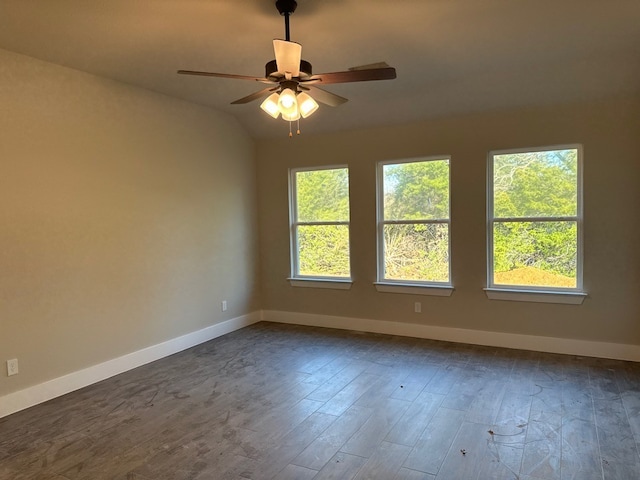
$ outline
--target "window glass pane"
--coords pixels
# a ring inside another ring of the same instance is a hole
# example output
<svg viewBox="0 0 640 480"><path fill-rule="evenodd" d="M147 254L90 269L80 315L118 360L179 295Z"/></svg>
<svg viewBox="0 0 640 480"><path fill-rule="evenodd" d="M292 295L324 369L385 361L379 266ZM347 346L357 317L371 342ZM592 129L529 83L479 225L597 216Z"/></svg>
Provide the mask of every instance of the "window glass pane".
<svg viewBox="0 0 640 480"><path fill-rule="evenodd" d="M317 276L350 277L349 253L349 227L345 225L324 225L320 226L300 225L297 230L298 238L299 270L298 274L306 276Z"/></svg>
<svg viewBox="0 0 640 480"><path fill-rule="evenodd" d="M442 282L449 282L448 224L412 224L410 225L384 225L385 273L385 279Z"/></svg>
<svg viewBox="0 0 640 480"><path fill-rule="evenodd" d="M448 219L449 215L449 160L439 160L383 165L384 203L384 220Z"/></svg>
<svg viewBox="0 0 640 480"><path fill-rule="evenodd" d="M302 222L349 221L349 191L348 170L345 168L296 172L296 186L297 220Z"/></svg>
<svg viewBox="0 0 640 480"><path fill-rule="evenodd" d="M494 222L494 284L545 287L577 288L577 223L572 221L561 222Z"/></svg>
<svg viewBox="0 0 640 480"><path fill-rule="evenodd" d="M511 218L523 217L572 216L577 215L577 149L560 150L494 155L493 175L494 189L494 217Z"/></svg>

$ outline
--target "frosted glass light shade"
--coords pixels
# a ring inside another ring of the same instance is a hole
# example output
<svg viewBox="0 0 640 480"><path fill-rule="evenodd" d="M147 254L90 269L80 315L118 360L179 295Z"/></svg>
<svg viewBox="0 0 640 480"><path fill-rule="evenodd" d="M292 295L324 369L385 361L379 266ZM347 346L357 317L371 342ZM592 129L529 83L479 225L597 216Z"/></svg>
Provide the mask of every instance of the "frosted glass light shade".
<svg viewBox="0 0 640 480"><path fill-rule="evenodd" d="M300 92L297 99L301 116L304 118L306 118L313 114L319 107L319 106L315 100L305 92Z"/></svg>
<svg viewBox="0 0 640 480"><path fill-rule="evenodd" d="M276 118L279 116L280 112L278 105L279 96L278 93L274 93L267 97L260 106L261 109L274 118Z"/></svg>

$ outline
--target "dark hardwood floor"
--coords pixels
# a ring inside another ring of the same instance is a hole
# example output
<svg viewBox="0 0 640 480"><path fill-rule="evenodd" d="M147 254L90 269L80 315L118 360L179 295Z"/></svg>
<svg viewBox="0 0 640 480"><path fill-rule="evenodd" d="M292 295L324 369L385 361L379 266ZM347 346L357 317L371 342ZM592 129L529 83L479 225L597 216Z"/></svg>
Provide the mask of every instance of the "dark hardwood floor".
<svg viewBox="0 0 640 480"><path fill-rule="evenodd" d="M316 480L333 479L433 480L464 479L640 480L640 364L625 362L457 344L416 339L266 323L260 323L0 420L0 479L80 480L113 479L131 480L242 479Z"/></svg>

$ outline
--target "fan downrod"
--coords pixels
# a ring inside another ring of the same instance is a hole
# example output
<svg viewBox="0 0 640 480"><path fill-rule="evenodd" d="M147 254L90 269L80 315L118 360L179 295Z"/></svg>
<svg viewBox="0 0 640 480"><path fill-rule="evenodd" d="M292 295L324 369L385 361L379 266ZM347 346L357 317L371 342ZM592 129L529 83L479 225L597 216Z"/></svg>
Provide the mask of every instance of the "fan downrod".
<svg viewBox="0 0 640 480"><path fill-rule="evenodd" d="M277 0L275 4L280 14L285 17L285 40L290 42L290 27L289 18L295 11L297 7L297 2L294 0Z"/></svg>

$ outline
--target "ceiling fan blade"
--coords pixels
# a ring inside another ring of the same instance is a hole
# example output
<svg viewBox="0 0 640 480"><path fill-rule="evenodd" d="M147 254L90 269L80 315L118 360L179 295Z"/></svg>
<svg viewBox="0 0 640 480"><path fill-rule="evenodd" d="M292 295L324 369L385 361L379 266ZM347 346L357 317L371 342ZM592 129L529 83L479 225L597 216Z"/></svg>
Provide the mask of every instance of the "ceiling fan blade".
<svg viewBox="0 0 640 480"><path fill-rule="evenodd" d="M390 67L387 63L383 61L384 62L380 62L369 64L358 66L351 67L347 70L351 71L360 70L365 70L381 68L386 68Z"/></svg>
<svg viewBox="0 0 640 480"><path fill-rule="evenodd" d="M176 71L178 74L189 75L216 77L235 79L248 80L271 84L275 83L268 79L264 78L254 77L242 75L228 74L223 73L205 72L201 71L181 70Z"/></svg>
<svg viewBox="0 0 640 480"><path fill-rule="evenodd" d="M313 99L319 102L332 107L336 107L348 101L348 99L332 93L315 86L305 86L304 89L308 89Z"/></svg>
<svg viewBox="0 0 640 480"><path fill-rule="evenodd" d="M264 97L269 93L278 89L278 86L273 88L266 88L257 92L255 92L247 96L231 102L231 104L245 104Z"/></svg>
<svg viewBox="0 0 640 480"><path fill-rule="evenodd" d="M300 66L302 46L298 43L276 39L274 39L273 42L278 72L285 76L289 74L293 77L298 77L300 73Z"/></svg>
<svg viewBox="0 0 640 480"><path fill-rule="evenodd" d="M381 80L388 80L397 78L395 68L391 67L384 67L382 68L377 68L357 70L353 70L338 72L326 73L315 75L309 78L309 81L320 80L320 84L327 84L344 83L368 81Z"/></svg>

